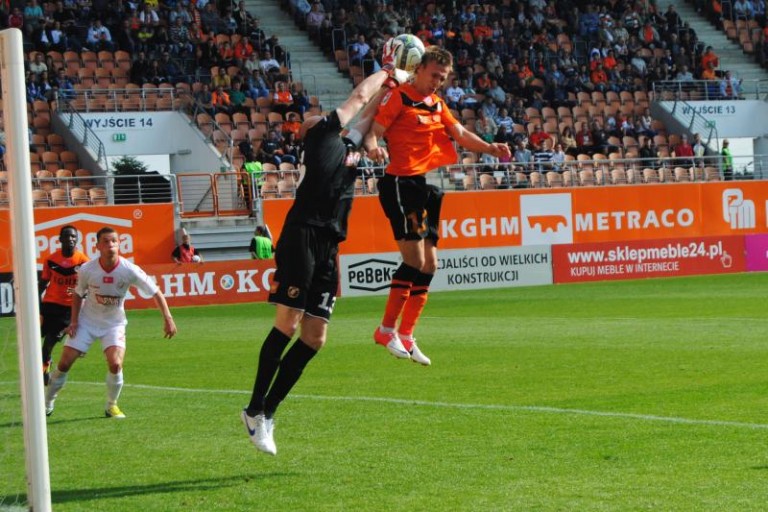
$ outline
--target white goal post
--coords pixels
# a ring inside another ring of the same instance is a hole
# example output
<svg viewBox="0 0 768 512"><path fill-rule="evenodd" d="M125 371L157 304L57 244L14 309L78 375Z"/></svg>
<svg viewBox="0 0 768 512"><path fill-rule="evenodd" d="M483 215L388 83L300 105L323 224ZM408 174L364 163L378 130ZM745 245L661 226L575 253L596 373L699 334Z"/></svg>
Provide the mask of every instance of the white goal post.
<svg viewBox="0 0 768 512"><path fill-rule="evenodd" d="M18 29L13 28L0 31L0 76L4 109L3 117L6 134L6 165L8 173L13 267L13 285L16 298L16 326L19 355L21 396L29 509L38 512L51 512L51 503L46 420L44 408L41 342L37 286L36 259L30 166L28 126L22 32Z"/></svg>

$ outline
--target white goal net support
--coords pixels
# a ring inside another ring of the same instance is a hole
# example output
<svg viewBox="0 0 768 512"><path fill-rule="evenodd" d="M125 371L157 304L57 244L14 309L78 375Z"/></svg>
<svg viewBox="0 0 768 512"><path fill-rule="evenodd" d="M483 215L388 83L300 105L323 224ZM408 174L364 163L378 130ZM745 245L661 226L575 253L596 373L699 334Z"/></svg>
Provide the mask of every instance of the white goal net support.
<svg viewBox="0 0 768 512"><path fill-rule="evenodd" d="M2 83L3 118L6 135L5 165L8 172L8 183L13 264L13 287L16 307L15 338L18 349L18 372L14 371L12 358L14 336L11 328L0 331L0 511L29 509L38 512L50 512L51 506L46 419L44 409L41 344L37 284L28 127L22 33L17 29L0 30L0 79ZM26 494L16 492L19 474L26 478ZM23 436L23 451L17 438ZM3 326L13 325L4 320Z"/></svg>

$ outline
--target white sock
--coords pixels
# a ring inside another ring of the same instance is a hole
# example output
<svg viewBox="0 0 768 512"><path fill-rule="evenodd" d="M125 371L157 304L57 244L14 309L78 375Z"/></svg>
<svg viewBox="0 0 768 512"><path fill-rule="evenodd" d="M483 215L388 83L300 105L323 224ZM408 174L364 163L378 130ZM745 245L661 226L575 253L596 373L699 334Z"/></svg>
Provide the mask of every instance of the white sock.
<svg viewBox="0 0 768 512"><path fill-rule="evenodd" d="M124 380L123 379L123 373L121 369L117 374L113 374L110 372L107 373L106 381L107 387L108 402L108 406L114 405L116 404L122 389Z"/></svg>
<svg viewBox="0 0 768 512"><path fill-rule="evenodd" d="M396 332L394 327L388 327L380 326L379 328L382 333L386 333L387 334Z"/></svg>
<svg viewBox="0 0 768 512"><path fill-rule="evenodd" d="M68 374L68 372L62 372L57 368L50 374L49 383L45 391L45 399L48 403L57 397L58 392L62 389L66 382Z"/></svg>

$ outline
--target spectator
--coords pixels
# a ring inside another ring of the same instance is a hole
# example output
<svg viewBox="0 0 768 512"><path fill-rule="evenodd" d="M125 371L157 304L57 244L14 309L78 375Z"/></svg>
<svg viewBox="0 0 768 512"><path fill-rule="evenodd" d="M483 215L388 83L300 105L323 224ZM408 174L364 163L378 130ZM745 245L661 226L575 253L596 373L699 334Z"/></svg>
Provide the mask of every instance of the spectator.
<svg viewBox="0 0 768 512"><path fill-rule="evenodd" d="M478 112L478 117L475 123L475 132L480 138L489 143L494 141L498 128L497 124L491 116L486 115L484 109L480 109Z"/></svg>
<svg viewBox="0 0 768 512"><path fill-rule="evenodd" d="M52 50L54 51L63 52L68 49L68 38L62 29L59 21L54 21L45 24L44 28L41 32L40 37L40 41L41 49L47 52Z"/></svg>
<svg viewBox="0 0 768 512"><path fill-rule="evenodd" d="M685 166L690 166L694 165L693 156L694 158L694 151L693 146L689 143L687 135L683 134L681 137L680 141L673 149L671 155L675 160L676 165Z"/></svg>
<svg viewBox="0 0 768 512"><path fill-rule="evenodd" d="M95 19L88 28L86 42L89 50L96 52L104 50L107 51L114 51L111 34L108 28L102 24L101 19Z"/></svg>
<svg viewBox="0 0 768 512"><path fill-rule="evenodd" d="M272 99L272 110L281 114L284 116L288 111L292 109L293 103L293 97L290 91L286 89L286 83L281 81L276 83L276 89L273 94Z"/></svg>
<svg viewBox="0 0 768 512"><path fill-rule="evenodd" d="M554 151L551 157L550 161L552 165L554 170L559 172L563 170L566 154L563 147L561 143L557 143Z"/></svg>
<svg viewBox="0 0 768 512"><path fill-rule="evenodd" d="M316 40L320 38L321 31L324 19L325 19L325 13L320 2L316 1L312 5L310 12L306 15L306 26L310 37Z"/></svg>
<svg viewBox="0 0 768 512"><path fill-rule="evenodd" d="M582 122L581 126L581 130L576 134L577 152L583 154L592 154L594 146L594 141L593 136L591 132L588 127L586 122Z"/></svg>
<svg viewBox="0 0 768 512"><path fill-rule="evenodd" d="M260 65L263 76L267 76L272 77L271 80L274 81L280 73L280 65L277 60L272 57L272 53L268 50L264 50Z"/></svg>
<svg viewBox="0 0 768 512"><path fill-rule="evenodd" d="M138 15L139 22L143 24L155 27L159 26L160 23L160 19L156 11L149 3L145 2L141 11Z"/></svg>
<svg viewBox="0 0 768 512"><path fill-rule="evenodd" d="M171 52L177 55L181 55L192 54L194 47L189 30L182 17L176 17L175 22L171 27L169 34L171 44L170 47Z"/></svg>
<svg viewBox="0 0 768 512"><path fill-rule="evenodd" d="M115 34L114 41L118 50L125 51L134 56L138 51L139 42L135 35L134 31L131 28L131 23L129 19L123 20Z"/></svg>
<svg viewBox="0 0 768 512"><path fill-rule="evenodd" d="M639 151L639 157L641 160L641 164L645 167L655 168L658 167L658 151L655 145L652 137L645 137Z"/></svg>
<svg viewBox="0 0 768 512"><path fill-rule="evenodd" d="M171 257L176 264L195 262L198 263L203 263L203 257L191 244L191 237L185 230L181 238L181 242L173 251Z"/></svg>
<svg viewBox="0 0 768 512"><path fill-rule="evenodd" d="M703 164L703 159L706 153L706 147L703 142L699 133L694 133L693 149L695 160L697 164Z"/></svg>
<svg viewBox="0 0 768 512"><path fill-rule="evenodd" d="M247 36L243 36L236 44L234 50L234 56L238 66L243 67L246 61L250 60L252 55L256 55L254 47L251 43Z"/></svg>
<svg viewBox="0 0 768 512"><path fill-rule="evenodd" d="M24 17L22 11L18 7L14 7L11 13L8 17L8 23L7 21L8 28L17 28L24 31Z"/></svg>
<svg viewBox="0 0 768 512"><path fill-rule="evenodd" d="M719 65L719 57L715 53L712 46L707 46L705 51L701 58L701 66L702 72L708 70L712 70L714 76L714 71Z"/></svg>
<svg viewBox="0 0 768 512"><path fill-rule="evenodd" d="M249 250L252 259L272 259L274 252L274 248L271 235L266 227L261 225L256 227L253 238L250 244Z"/></svg>
<svg viewBox="0 0 768 512"><path fill-rule="evenodd" d="M533 133L530 134L529 140L531 147L534 152L543 150L544 142L547 141L548 143L547 145L552 142L552 138L547 132L543 131L541 125L535 124L533 129Z"/></svg>
<svg viewBox="0 0 768 512"><path fill-rule="evenodd" d="M741 90L741 86L742 80L738 79L732 75L732 71L728 70L721 80L719 85L720 91L720 97L724 99L739 99Z"/></svg>
<svg viewBox="0 0 768 512"><path fill-rule="evenodd" d="M42 9L36 0L28 0L27 4L23 11L23 19L24 21L23 26L25 35L28 39L35 40L38 33L42 28L44 21L44 14Z"/></svg>
<svg viewBox="0 0 768 512"><path fill-rule="evenodd" d="M682 82L691 82L695 79L692 73L691 73L686 65L682 65L675 79Z"/></svg>
<svg viewBox="0 0 768 512"><path fill-rule="evenodd" d="M242 89L242 83L240 79L233 80L231 89L229 91L230 100L231 104L230 113L240 112L246 115L250 115L250 108L247 104L247 94Z"/></svg>
<svg viewBox="0 0 768 512"><path fill-rule="evenodd" d="M465 95L464 89L460 87L458 78L453 78L450 86L445 89L444 97L450 109L461 110L462 101Z"/></svg>
<svg viewBox="0 0 768 512"><path fill-rule="evenodd" d="M236 32L243 36L247 36L251 34L254 29L257 25L256 20L247 10L244 0L240 0L238 3L238 7L234 12L232 16L235 22L236 28L235 27Z"/></svg>
<svg viewBox="0 0 768 512"><path fill-rule="evenodd" d="M60 98L67 100L72 100L75 96L74 84L70 78L66 76L64 67L58 69L55 78L55 82L52 83L57 91Z"/></svg>
<svg viewBox="0 0 768 512"><path fill-rule="evenodd" d="M231 89L231 78L227 72L226 68L224 66L220 66L217 71L217 74L212 78L211 83L212 87L216 88L220 86L226 89Z"/></svg>
<svg viewBox="0 0 768 512"><path fill-rule="evenodd" d="M551 139L544 139L541 144L540 149L533 154L533 158L535 163L536 169L540 172L546 172L552 169L551 161L555 153L550 148Z"/></svg>
<svg viewBox="0 0 768 512"><path fill-rule="evenodd" d="M38 51L35 55L34 60L30 63L28 67L34 78L37 79L44 72L48 72L48 67L44 60L44 55Z"/></svg>
<svg viewBox="0 0 768 512"><path fill-rule="evenodd" d="M222 85L218 85L211 95L211 104L214 113L224 112L223 113L231 114L231 108L232 106L230 97Z"/></svg>
<svg viewBox="0 0 768 512"><path fill-rule="evenodd" d="M500 127L505 126L509 129L510 133L513 129L514 121L510 115L506 107L500 108L498 116L495 119L496 124Z"/></svg>
<svg viewBox="0 0 768 512"><path fill-rule="evenodd" d="M729 181L733 179L733 159L729 145L729 139L724 139L722 143L721 158L722 172L724 181Z"/></svg>
<svg viewBox="0 0 768 512"><path fill-rule="evenodd" d="M526 148L524 141L519 141L515 152L513 156L513 161L518 164L521 165L524 172L529 172L533 170L533 159L532 154L530 150Z"/></svg>
<svg viewBox="0 0 768 512"><path fill-rule="evenodd" d="M264 79L259 68L253 69L248 78L248 95L255 100L261 97L269 97L269 87L267 83Z"/></svg>
<svg viewBox="0 0 768 512"><path fill-rule="evenodd" d="M141 24L136 36L138 43L139 51L151 54L154 50L153 40L155 35L154 27L145 24Z"/></svg>
<svg viewBox="0 0 768 512"><path fill-rule="evenodd" d="M264 163L271 163L278 166L283 161L282 159L283 153L282 144L277 131L271 128L262 143L257 154L257 159Z"/></svg>
<svg viewBox="0 0 768 512"><path fill-rule="evenodd" d="M362 61L368 54L371 48L366 42L365 35L359 34L356 41L349 46L349 58L352 65L362 66Z"/></svg>
<svg viewBox="0 0 768 512"><path fill-rule="evenodd" d="M574 156L578 153L578 147L576 139L573 134L570 125L565 125L562 130L560 140L564 149L567 154Z"/></svg>
<svg viewBox="0 0 768 512"><path fill-rule="evenodd" d="M282 123L281 130L284 137L287 138L289 133L292 133L295 137L296 140L298 140L300 131L301 123L301 119L298 113L294 112L288 112L286 116L286 120Z"/></svg>

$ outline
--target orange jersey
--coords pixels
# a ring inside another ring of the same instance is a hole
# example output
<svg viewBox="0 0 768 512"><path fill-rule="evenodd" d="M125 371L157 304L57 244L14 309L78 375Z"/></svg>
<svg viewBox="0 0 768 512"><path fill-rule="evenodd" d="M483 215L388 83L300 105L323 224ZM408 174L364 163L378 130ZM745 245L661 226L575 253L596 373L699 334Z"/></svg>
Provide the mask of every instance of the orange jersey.
<svg viewBox="0 0 768 512"><path fill-rule="evenodd" d="M456 164L457 155L452 139L448 136L447 128L458 123L443 100L434 93L424 98L408 83L389 91L382 100L375 118L376 122L385 128L384 136L389 150L390 162L386 170L388 174L399 176L410 176L424 174L441 166Z"/></svg>
<svg viewBox="0 0 768 512"><path fill-rule="evenodd" d="M72 293L77 283L78 277L77 273L81 265L89 261L89 257L76 249L71 257L64 257L60 249L45 260L42 272L41 279L49 283L45 291L43 302L52 303L68 306L72 304Z"/></svg>

